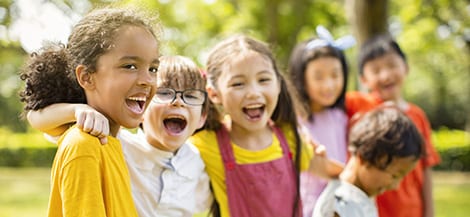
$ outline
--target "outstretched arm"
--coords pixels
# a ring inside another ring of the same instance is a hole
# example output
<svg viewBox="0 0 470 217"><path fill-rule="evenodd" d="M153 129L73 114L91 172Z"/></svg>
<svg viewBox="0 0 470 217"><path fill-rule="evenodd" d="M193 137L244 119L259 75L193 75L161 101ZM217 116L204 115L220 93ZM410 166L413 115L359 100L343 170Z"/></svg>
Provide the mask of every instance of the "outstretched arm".
<svg viewBox="0 0 470 217"><path fill-rule="evenodd" d="M53 104L37 111L28 111L27 118L32 127L52 136L58 136L64 133L72 123L76 122L78 128L82 129L85 132L87 132L94 136L99 137L103 144L107 143L106 136L109 135L109 124L106 117L91 107L85 104L77 104L60 103L56 104Z"/></svg>
<svg viewBox="0 0 470 217"><path fill-rule="evenodd" d="M342 171L345 165L338 161L331 159L326 156L326 150L324 146L323 145L319 145L312 143L312 145L314 148L314 156L310 162L309 171L315 175L328 179L338 178L339 175Z"/></svg>

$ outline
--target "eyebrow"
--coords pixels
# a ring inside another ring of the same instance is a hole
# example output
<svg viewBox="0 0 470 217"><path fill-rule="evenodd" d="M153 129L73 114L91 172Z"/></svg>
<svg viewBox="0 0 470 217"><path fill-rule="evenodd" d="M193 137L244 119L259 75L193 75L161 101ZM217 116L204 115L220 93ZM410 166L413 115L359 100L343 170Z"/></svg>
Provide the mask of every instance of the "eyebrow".
<svg viewBox="0 0 470 217"><path fill-rule="evenodd" d="M265 70L257 72L257 75L270 74L271 74L271 71ZM275 75L275 72L274 73Z"/></svg>
<svg viewBox="0 0 470 217"><path fill-rule="evenodd" d="M138 61L142 59L143 58L141 58L137 56L124 56L119 59L120 60L131 60ZM151 62L151 63L156 64L160 64L160 61L158 57L154 59Z"/></svg>

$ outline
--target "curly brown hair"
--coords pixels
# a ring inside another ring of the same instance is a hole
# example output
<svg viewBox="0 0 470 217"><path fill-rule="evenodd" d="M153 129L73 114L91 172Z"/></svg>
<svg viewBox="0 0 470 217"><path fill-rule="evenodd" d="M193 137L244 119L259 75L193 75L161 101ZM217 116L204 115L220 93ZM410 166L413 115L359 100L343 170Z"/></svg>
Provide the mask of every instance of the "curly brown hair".
<svg viewBox="0 0 470 217"><path fill-rule="evenodd" d="M144 11L130 8L101 8L93 11L88 14L77 24L73 28L67 44L53 43L48 44L38 51L32 54L20 73L20 77L25 83L25 88L19 93L21 101L25 103L24 110L38 110L55 103L86 103L86 98L83 89L79 86L75 76L75 68L79 65L84 65L88 73L94 73L96 69L97 60L114 46L114 41L116 36L116 32L123 26L138 26L146 29L158 40L157 32L160 32L160 27L158 21L158 17L142 13Z"/></svg>

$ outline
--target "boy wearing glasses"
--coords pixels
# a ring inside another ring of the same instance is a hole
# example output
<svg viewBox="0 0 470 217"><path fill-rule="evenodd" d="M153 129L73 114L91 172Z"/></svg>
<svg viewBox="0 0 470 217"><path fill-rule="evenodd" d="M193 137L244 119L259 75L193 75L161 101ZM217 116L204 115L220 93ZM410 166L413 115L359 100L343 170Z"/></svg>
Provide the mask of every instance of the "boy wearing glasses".
<svg viewBox="0 0 470 217"><path fill-rule="evenodd" d="M184 56L166 56L160 58L160 64L157 75L157 91L144 115L144 119L136 134L121 129L118 136L121 141L131 180L133 199L140 216L191 216L195 213L202 212L208 209L212 202L212 196L209 186L209 179L204 169L204 164L197 149L191 144L186 141L198 128L202 127L205 121L208 109L208 103L205 90L205 80L194 62ZM28 119L32 126L44 132L53 132L49 129L57 128L65 123L76 122L85 131L95 136L102 137L108 134L107 121L105 117L86 105L78 104L54 104L40 111L33 111L28 114Z"/></svg>

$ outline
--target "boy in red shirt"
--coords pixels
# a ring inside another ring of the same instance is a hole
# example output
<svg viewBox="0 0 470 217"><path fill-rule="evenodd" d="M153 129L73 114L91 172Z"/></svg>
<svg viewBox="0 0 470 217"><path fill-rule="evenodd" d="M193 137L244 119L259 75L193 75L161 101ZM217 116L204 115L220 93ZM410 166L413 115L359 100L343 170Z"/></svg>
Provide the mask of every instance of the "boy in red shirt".
<svg viewBox="0 0 470 217"><path fill-rule="evenodd" d="M417 106L406 101L401 94L402 85L409 70L405 55L402 51L397 43L389 36L382 35L373 38L366 42L361 48L359 56L360 82L369 89L370 93L351 92L346 95L346 108L349 119L355 114L359 112L365 112L385 102L391 102L397 105L413 122L422 135L425 142L425 155L416 166L414 170L405 177L396 190L389 191L377 197L377 205L379 209L379 216L384 217L430 217L434 216L434 209L432 193L431 168L440 162L440 158L431 142L431 130L429 122L424 112Z"/></svg>

